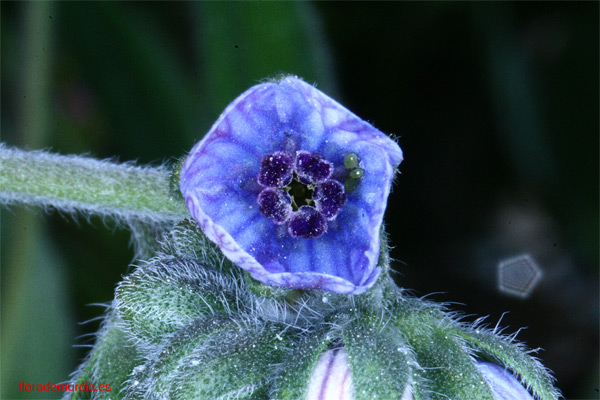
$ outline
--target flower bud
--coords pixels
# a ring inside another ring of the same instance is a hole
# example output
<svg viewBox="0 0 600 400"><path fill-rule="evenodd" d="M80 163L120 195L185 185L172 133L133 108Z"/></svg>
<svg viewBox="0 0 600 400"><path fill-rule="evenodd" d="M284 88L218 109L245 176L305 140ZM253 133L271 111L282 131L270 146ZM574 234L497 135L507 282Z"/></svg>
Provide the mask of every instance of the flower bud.
<svg viewBox="0 0 600 400"><path fill-rule="evenodd" d="M166 235L158 255L141 264L118 285L115 298L92 353L73 378L76 383L110 384L118 398L168 399L173 398L210 400L232 398L283 400L305 399L368 400L448 400L557 400L559 395L547 370L511 337L505 337L478 324L471 325L458 321L440 305L408 296L394 285L390 277L382 277L374 289L360 296L327 293L320 291L266 290L228 263L214 246L207 241L195 224L183 222ZM65 398L80 399L77 393L69 393ZM99 392L91 395L93 399L103 398ZM495 360L497 365L479 360Z"/></svg>
<svg viewBox="0 0 600 400"><path fill-rule="evenodd" d="M494 400L523 400L534 399L531 395L515 377L515 376L505 369L495 364L487 362L478 362L478 366L479 370L492 390L494 396Z"/></svg>
<svg viewBox="0 0 600 400"><path fill-rule="evenodd" d="M353 400L357 398L354 393L355 389L348 359L347 348L341 347L323 352L319 357L312 374L308 387L306 400ZM533 400L532 396L510 372L498 365L482 361L476 361L477 367L492 392L494 400ZM411 387L407 386L402 394L400 400L414 400Z"/></svg>
<svg viewBox="0 0 600 400"><path fill-rule="evenodd" d="M344 347L325 351L320 355L309 382L307 400L330 399L335 399L349 400L353 398L353 386L352 379L348 362L348 354Z"/></svg>

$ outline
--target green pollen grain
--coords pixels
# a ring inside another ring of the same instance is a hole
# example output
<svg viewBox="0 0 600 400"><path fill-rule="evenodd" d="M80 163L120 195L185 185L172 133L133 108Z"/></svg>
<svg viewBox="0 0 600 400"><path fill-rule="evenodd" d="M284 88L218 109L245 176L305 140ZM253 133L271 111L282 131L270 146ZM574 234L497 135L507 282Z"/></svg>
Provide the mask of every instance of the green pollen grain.
<svg viewBox="0 0 600 400"><path fill-rule="evenodd" d="M355 168L358 164L358 157L355 153L350 153L345 156L344 161L344 165L347 169L351 169Z"/></svg>
<svg viewBox="0 0 600 400"><path fill-rule="evenodd" d="M356 168L349 173L349 177L353 179L357 179L363 177L364 175L364 170L360 168Z"/></svg>

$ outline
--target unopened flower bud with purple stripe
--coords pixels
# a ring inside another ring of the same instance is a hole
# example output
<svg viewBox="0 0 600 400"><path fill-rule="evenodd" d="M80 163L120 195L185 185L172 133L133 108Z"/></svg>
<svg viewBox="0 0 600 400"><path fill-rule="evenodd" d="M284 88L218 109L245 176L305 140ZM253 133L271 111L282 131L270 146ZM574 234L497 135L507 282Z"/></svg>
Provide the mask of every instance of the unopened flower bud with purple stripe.
<svg viewBox="0 0 600 400"><path fill-rule="evenodd" d="M533 400L533 398L529 392L519 382L512 373L496 364L494 364L487 362L479 362L478 365L479 370L490 387L494 396L494 400Z"/></svg>
<svg viewBox="0 0 600 400"><path fill-rule="evenodd" d="M353 399L353 386L351 374L348 362L348 354L344 347L323 352L319 357L311 376L307 392L306 400L320 400L333 399L348 400Z"/></svg>
<svg viewBox="0 0 600 400"><path fill-rule="evenodd" d="M320 355L312 373L308 387L306 400L357 400L354 391L361 388L355 388L348 360L348 353L344 347L328 350ZM532 396L516 378L513 374L496 364L477 360L477 368L491 390L494 400L533 400ZM398 393L398 400L414 400L413 389L408 385L402 394ZM371 393L373 399L379 399L376 393ZM432 400L428 396L426 400Z"/></svg>

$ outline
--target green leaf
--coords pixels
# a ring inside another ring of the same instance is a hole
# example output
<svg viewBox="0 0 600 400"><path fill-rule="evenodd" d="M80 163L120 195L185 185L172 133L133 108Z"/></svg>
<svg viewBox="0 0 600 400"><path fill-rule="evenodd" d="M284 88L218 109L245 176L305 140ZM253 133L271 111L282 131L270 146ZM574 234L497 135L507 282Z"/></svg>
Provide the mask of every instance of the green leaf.
<svg viewBox="0 0 600 400"><path fill-rule="evenodd" d="M0 263L2 267L1 313L2 317L1 328L0 361L2 381L0 398L60 398L59 392L19 392L19 382L33 384L63 381L75 364L76 358L72 343L76 333L74 329L75 319L69 307L69 298L68 277L63 266L64 262L50 238L52 233L40 223L39 214L26 210L17 210L13 213L2 213L2 218Z"/></svg>
<svg viewBox="0 0 600 400"><path fill-rule="evenodd" d="M72 3L61 3L63 36L65 48L77 63L71 67L82 72L83 78L92 88L95 100L104 118L102 122L106 125L104 141L110 144L110 148L121 148L120 155L133 159L141 156L148 160L154 160L170 155L176 155L200 137L201 133L197 131L196 116L201 105L197 98L197 88L192 77L185 67L185 51L180 51L181 40L172 40L171 33L162 23L164 12L153 12L147 7L142 7L126 2L106 2Z"/></svg>
<svg viewBox="0 0 600 400"><path fill-rule="evenodd" d="M204 81L206 104L212 107L207 125L222 111L224 107L242 91L255 84L261 79L270 78L283 73L299 75L309 82L317 81L321 89L330 94L335 94L336 84L331 59L331 52L327 45L327 40L321 28L319 16L311 3L299 2L244 2L240 3L220 2L190 2L191 11L200 23L193 33L197 42L198 60L202 68Z"/></svg>

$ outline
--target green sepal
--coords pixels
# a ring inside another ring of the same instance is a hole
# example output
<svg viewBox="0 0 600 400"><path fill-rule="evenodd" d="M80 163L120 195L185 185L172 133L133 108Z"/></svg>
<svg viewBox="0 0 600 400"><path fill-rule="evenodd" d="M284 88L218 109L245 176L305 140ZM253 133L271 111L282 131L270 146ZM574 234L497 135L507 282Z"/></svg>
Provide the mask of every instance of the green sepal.
<svg viewBox="0 0 600 400"><path fill-rule="evenodd" d="M509 339L485 329L474 327L453 326L449 330L454 334L460 337L477 352L481 356L490 359L490 361L498 363L517 373L525 385L541 400L558 400L559 394L552 384L553 380L548 371L544 368L542 364L529 354L522 345L513 342Z"/></svg>
<svg viewBox="0 0 600 400"><path fill-rule="evenodd" d="M492 392L476 365L467 347L459 337L448 332L444 328L445 320L431 317L437 313L434 308L423 308L414 310L416 311L399 313L395 324L402 332L415 354L418 364L422 369L418 375L422 378L414 382L414 392L420 392L422 396L433 400L442 399L466 399L493 400Z"/></svg>
<svg viewBox="0 0 600 400"><path fill-rule="evenodd" d="M427 382L426 391L432 400L449 398L462 399L493 400L493 395L488 385L476 366L475 362L464 348L453 339L446 336L444 332L434 329L430 335L415 336L411 338L415 346L416 356L420 366L424 369L423 376Z"/></svg>
<svg viewBox="0 0 600 400"><path fill-rule="evenodd" d="M176 201L186 203L180 190L181 170L184 162L187 156L180 156L171 166L171 172L169 180L169 193L172 198Z"/></svg>
<svg viewBox="0 0 600 400"><path fill-rule="evenodd" d="M390 324L380 315L361 313L343 329L342 338L348 353L348 358L354 384L354 399L359 400L367 400L400 398L410 383L412 370L416 365L413 354L405 342L399 329Z"/></svg>
<svg viewBox="0 0 600 400"><path fill-rule="evenodd" d="M271 376L273 365L280 363L283 355L289 344L281 326L248 321L235 320L219 317L215 317L194 322L171 337L151 355L143 366L137 368L137 373L130 381L129 389L133 398L151 399L155 398L213 400L234 398L239 399L251 399L266 393L266 385Z"/></svg>
<svg viewBox="0 0 600 400"><path fill-rule="evenodd" d="M191 219L184 219L177 224L165 235L161 249L161 253L175 257L196 259L201 260L204 265L214 270L233 274L242 279L242 270L226 258L218 247L205 236L197 222Z"/></svg>
<svg viewBox="0 0 600 400"><path fill-rule="evenodd" d="M114 306L127 329L135 338L152 343L160 343L165 336L178 330L198 319L218 315L230 315L236 311L236 295L240 290L234 278L225 274L220 274L210 267L194 259L164 257L156 257L153 261L139 267L119 284L116 290Z"/></svg>
<svg viewBox="0 0 600 400"><path fill-rule="evenodd" d="M258 281L251 276L248 272L244 271L243 273L245 286L255 295L262 298L276 299L279 300L285 299L289 297L296 297L295 292L299 292L300 290L290 289L283 287L268 285Z"/></svg>
<svg viewBox="0 0 600 400"><path fill-rule="evenodd" d="M110 384L110 390L98 391L82 391L66 392L65 398L73 400L86 399L102 399L111 400L124 398L125 393L121 391L134 368L142 362L142 358L138 351L127 335L119 326L119 322L111 312L99 333L99 338L87 360L82 365L71 380L71 384L80 384L84 383L93 384L98 389L100 384L105 386Z"/></svg>
<svg viewBox="0 0 600 400"><path fill-rule="evenodd" d="M280 370L275 375L275 381L270 399L285 400L300 400L305 398L309 383L315 366L320 355L330 347L333 343L338 341L339 337L329 329L316 328L313 332L300 336L293 342L288 350L287 356L283 360Z"/></svg>

